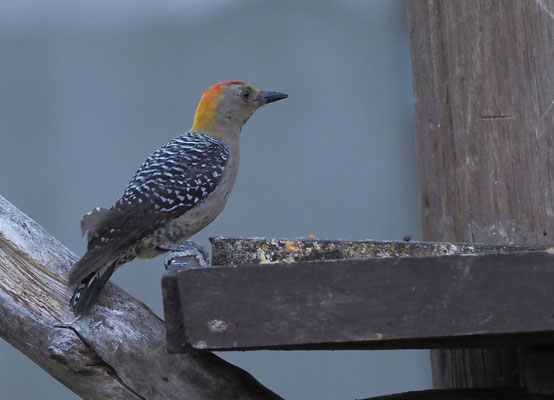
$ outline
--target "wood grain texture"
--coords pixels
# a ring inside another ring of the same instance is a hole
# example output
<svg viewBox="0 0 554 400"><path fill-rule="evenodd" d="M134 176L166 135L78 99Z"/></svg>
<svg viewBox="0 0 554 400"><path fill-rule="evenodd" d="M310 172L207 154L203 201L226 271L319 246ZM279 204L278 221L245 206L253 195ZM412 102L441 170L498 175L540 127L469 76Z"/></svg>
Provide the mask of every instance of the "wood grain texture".
<svg viewBox="0 0 554 400"><path fill-rule="evenodd" d="M487 243L552 244L554 233L554 182L551 178L554 158L554 147L551 142L554 134L554 19L545 10L554 10L554 0L457 1L453 0L431 1L412 0L409 4L411 29L417 140L423 220L423 233L425 240L436 240Z"/></svg>
<svg viewBox="0 0 554 400"><path fill-rule="evenodd" d="M0 196L0 321L0 336L25 354L59 381L84 399L172 399L211 400L215 398L254 400L276 400L281 398L258 383L246 372L225 362L209 352L168 355L166 348L164 323L145 306L114 285L108 284L90 314L76 321L68 308L71 291L66 285L67 273L70 266L78 258L37 224Z"/></svg>
<svg viewBox="0 0 554 400"><path fill-rule="evenodd" d="M554 235L554 196L552 175L554 151L554 0L482 0L476 1L438 0L409 0L408 9L411 41L416 121L416 134L424 240L524 244L550 244ZM501 351L485 350L461 350L432 355L434 384L439 387L520 386L519 358L517 349Z"/></svg>
<svg viewBox="0 0 554 400"><path fill-rule="evenodd" d="M550 252L424 257L391 257L378 259L300 262L280 264L184 269L169 272L177 280L184 330L177 342L177 349L183 337L192 348L216 350L294 349L427 348L443 348L449 346L506 346L518 344L548 344L554 340L554 302L544 302L554 286L554 256Z"/></svg>

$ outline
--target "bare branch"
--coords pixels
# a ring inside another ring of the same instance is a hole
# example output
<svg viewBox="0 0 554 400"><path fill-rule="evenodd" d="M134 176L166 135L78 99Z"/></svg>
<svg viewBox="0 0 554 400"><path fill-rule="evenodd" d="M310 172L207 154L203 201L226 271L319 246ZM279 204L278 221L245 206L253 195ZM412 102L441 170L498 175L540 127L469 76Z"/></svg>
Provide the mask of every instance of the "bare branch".
<svg viewBox="0 0 554 400"><path fill-rule="evenodd" d="M169 399L210 400L217 398L243 400L276 400L281 398L261 385L248 373L207 352L195 352L182 355L169 355L166 350L165 329L163 323L148 307L134 299L113 284L107 285L90 315L76 321L67 306L72 292L66 285L67 270L77 257L26 215L0 196L0 321L0 335L66 386L84 399Z"/></svg>

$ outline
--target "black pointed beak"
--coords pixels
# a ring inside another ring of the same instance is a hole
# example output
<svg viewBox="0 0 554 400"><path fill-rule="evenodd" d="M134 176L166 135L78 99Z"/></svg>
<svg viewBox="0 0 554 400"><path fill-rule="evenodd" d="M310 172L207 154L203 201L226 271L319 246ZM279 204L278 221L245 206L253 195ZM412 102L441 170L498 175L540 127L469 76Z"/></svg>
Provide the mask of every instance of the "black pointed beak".
<svg viewBox="0 0 554 400"><path fill-rule="evenodd" d="M286 94L277 92L269 91L260 91L259 94L258 98L256 99L259 103L260 106L274 102L283 99L287 98L289 96Z"/></svg>

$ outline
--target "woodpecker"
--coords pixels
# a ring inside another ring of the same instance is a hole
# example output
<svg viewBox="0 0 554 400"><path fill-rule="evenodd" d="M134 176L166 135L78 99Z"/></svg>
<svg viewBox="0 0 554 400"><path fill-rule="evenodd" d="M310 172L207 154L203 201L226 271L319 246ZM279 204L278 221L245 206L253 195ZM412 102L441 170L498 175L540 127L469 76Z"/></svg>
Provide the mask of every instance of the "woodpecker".
<svg viewBox="0 0 554 400"><path fill-rule="evenodd" d="M211 223L223 210L234 184L239 164L239 138L242 127L260 106L289 97L283 93L257 90L244 82L234 81L216 84L205 91L198 105L192 128L187 132L175 138L149 156L132 178L122 195L111 208L96 208L84 216L81 222L82 233L87 235L87 250L83 257L71 268L67 285L76 287L69 306L77 316L85 314L115 270L121 265L137 257L147 259L169 251L190 251L201 258L206 256L199 246L187 239Z"/></svg>

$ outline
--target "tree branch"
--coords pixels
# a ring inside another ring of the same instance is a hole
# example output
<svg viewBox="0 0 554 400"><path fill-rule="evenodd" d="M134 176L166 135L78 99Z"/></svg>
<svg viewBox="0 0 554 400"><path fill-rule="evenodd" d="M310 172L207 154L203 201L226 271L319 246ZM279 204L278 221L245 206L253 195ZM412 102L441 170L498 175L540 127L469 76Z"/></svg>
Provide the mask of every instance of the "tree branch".
<svg viewBox="0 0 554 400"><path fill-rule="evenodd" d="M281 398L261 385L248 373L207 352L195 352L179 355L167 354L164 323L148 307L134 299L113 284L108 284L89 315L76 320L67 306L72 292L66 285L68 268L76 261L75 255L32 220L0 196L0 321L0 336L25 354L59 381L84 399L169 399L210 400L217 398L239 400L277 400Z"/></svg>

